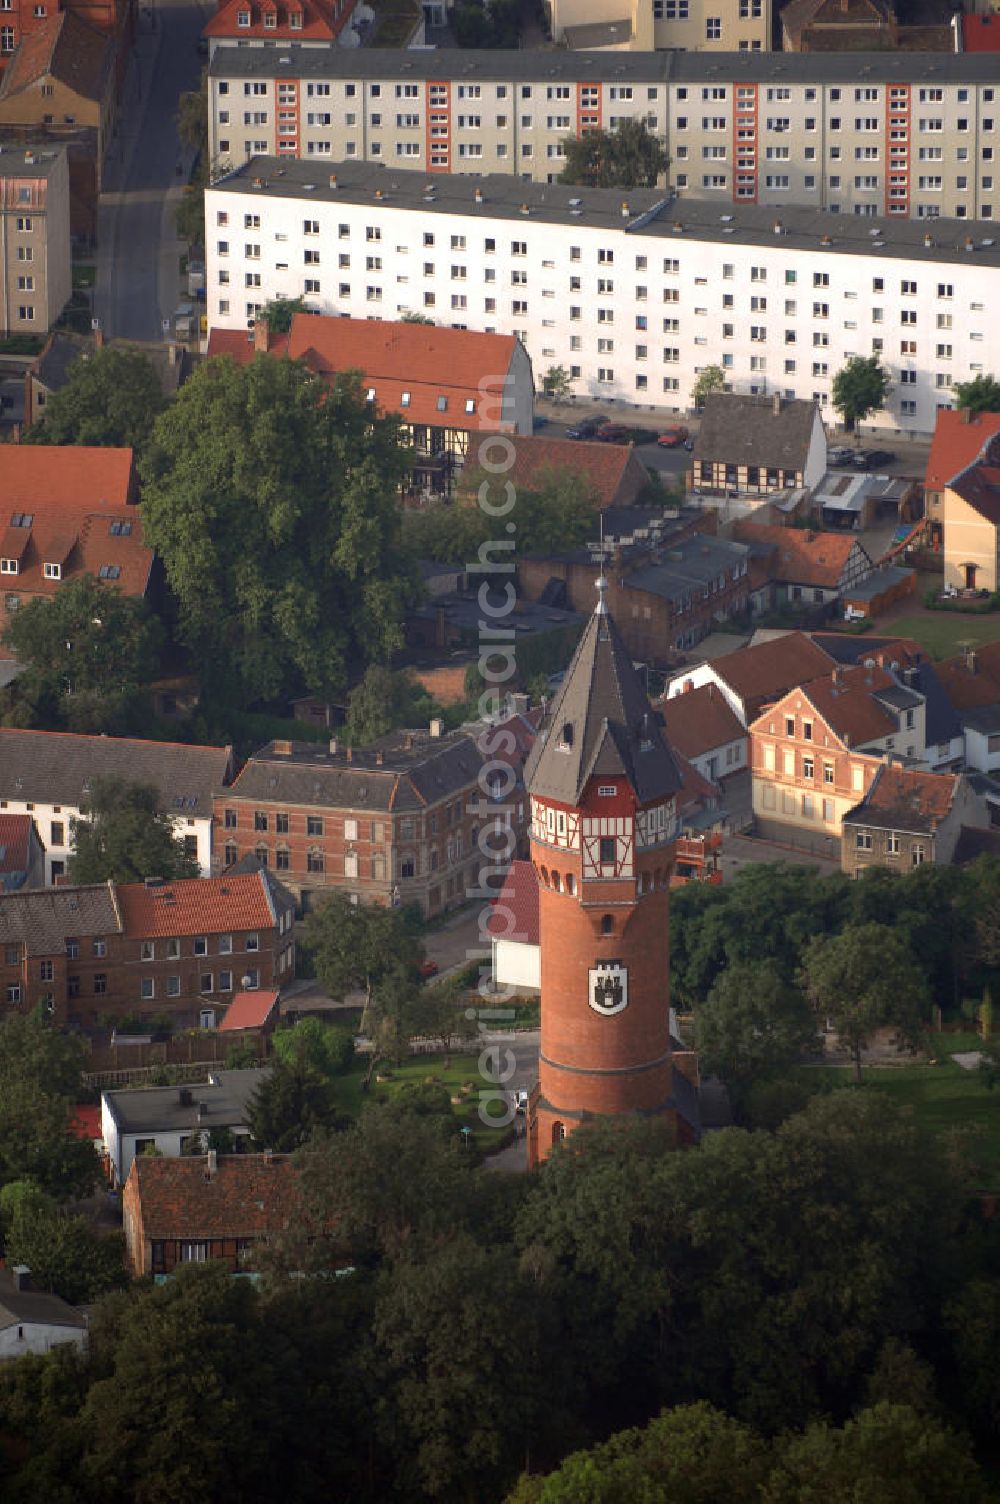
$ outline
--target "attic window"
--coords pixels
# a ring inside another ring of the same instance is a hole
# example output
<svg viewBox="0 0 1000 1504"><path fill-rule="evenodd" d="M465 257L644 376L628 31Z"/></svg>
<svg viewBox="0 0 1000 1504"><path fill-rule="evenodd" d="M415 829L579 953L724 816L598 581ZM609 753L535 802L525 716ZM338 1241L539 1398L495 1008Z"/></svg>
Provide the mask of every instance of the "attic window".
<svg viewBox="0 0 1000 1504"><path fill-rule="evenodd" d="M26 528L31 528L33 521L33 514L27 513L14 512L11 516L10 523L11 527Z"/></svg>
<svg viewBox="0 0 1000 1504"><path fill-rule="evenodd" d="M251 23L251 19L249 10L241 10L237 12L237 26L243 28L249 28Z"/></svg>
<svg viewBox="0 0 1000 1504"><path fill-rule="evenodd" d="M62 576L61 564L57 563L43 562L43 577L47 579L56 580L60 580Z"/></svg>
<svg viewBox="0 0 1000 1504"><path fill-rule="evenodd" d="M411 393L408 391L404 391L401 395L401 407L409 407L411 400Z"/></svg>
<svg viewBox="0 0 1000 1504"><path fill-rule="evenodd" d="M111 521L109 531L111 536L130 536L132 531L132 525L131 521L119 521Z"/></svg>
<svg viewBox="0 0 1000 1504"><path fill-rule="evenodd" d="M472 415L475 411L475 399L466 399L465 404L465 412Z"/></svg>
<svg viewBox="0 0 1000 1504"><path fill-rule="evenodd" d="M264 16L264 25L265 29L276 29L277 23L277 15L273 12L267 12Z"/></svg>
<svg viewBox="0 0 1000 1504"><path fill-rule="evenodd" d="M115 580L119 578L121 571L119 566L115 564L102 564L99 569L99 578L104 579Z"/></svg>
<svg viewBox="0 0 1000 1504"><path fill-rule="evenodd" d="M297 10L289 11L289 25L290 29L301 30L303 25L303 16L301 11Z"/></svg>
<svg viewBox="0 0 1000 1504"><path fill-rule="evenodd" d="M366 400L369 402L374 403L376 399L376 389L373 387L369 387L366 392Z"/></svg>
<svg viewBox="0 0 1000 1504"><path fill-rule="evenodd" d="M18 575L19 570L19 563L17 559L9 558L0 558L0 574Z"/></svg>
<svg viewBox="0 0 1000 1504"><path fill-rule="evenodd" d="M447 396L439 396L437 399L437 411L442 412L447 411L448 401Z"/></svg>

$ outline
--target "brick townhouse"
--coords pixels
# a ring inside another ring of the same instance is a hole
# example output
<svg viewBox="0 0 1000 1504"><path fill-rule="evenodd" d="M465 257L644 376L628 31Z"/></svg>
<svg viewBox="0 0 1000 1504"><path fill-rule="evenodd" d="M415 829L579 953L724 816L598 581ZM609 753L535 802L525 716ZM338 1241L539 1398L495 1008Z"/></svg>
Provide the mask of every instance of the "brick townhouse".
<svg viewBox="0 0 1000 1504"><path fill-rule="evenodd" d="M214 1027L237 992L280 986L294 975L294 901L270 873L259 872L212 878L138 884L107 884L16 892L0 897L0 995L6 1008L27 1012L42 1004L58 1026L97 1029L110 1018L169 1016L177 1027Z"/></svg>
<svg viewBox="0 0 1000 1504"><path fill-rule="evenodd" d="M485 827L497 817L510 821L516 841L524 825L524 796L519 786L505 796L506 776L479 782L484 760L474 735L465 730L446 734L436 719L428 731L396 731L362 749L332 737L327 746L276 740L250 758L230 788L216 796L216 815L227 869L248 855L274 871L307 907L318 894L333 890L347 892L353 899L387 904L416 903L430 916L462 901L467 888L476 887L484 857L479 841L489 841ZM491 788L501 797L498 806L490 805Z"/></svg>
<svg viewBox="0 0 1000 1504"><path fill-rule="evenodd" d="M955 861L963 831L984 831L990 823L986 801L964 773L938 773L910 770L893 763L880 768L865 798L843 816L842 870L856 878L868 867L877 866L902 873L927 862L940 865Z"/></svg>

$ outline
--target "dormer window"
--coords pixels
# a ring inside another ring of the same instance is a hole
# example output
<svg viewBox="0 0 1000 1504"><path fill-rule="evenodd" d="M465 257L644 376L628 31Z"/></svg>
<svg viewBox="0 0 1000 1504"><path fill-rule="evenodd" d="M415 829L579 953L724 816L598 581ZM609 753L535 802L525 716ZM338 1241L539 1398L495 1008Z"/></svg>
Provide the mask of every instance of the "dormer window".
<svg viewBox="0 0 1000 1504"><path fill-rule="evenodd" d="M264 17L264 25L265 29L276 29L277 25L277 15L273 12L265 12Z"/></svg>
<svg viewBox="0 0 1000 1504"><path fill-rule="evenodd" d="M249 28L251 23L250 10L239 10L237 13L237 26L240 28Z"/></svg>
<svg viewBox="0 0 1000 1504"><path fill-rule="evenodd" d="M17 575L19 572L19 561L14 558L0 558L0 574Z"/></svg>
<svg viewBox="0 0 1000 1504"><path fill-rule="evenodd" d="M57 563L43 562L43 574L44 578L52 580L60 580L62 576L61 564Z"/></svg>
<svg viewBox="0 0 1000 1504"><path fill-rule="evenodd" d="M297 10L291 10L288 17L290 29L297 30L301 30L303 26L303 16L301 11Z"/></svg>

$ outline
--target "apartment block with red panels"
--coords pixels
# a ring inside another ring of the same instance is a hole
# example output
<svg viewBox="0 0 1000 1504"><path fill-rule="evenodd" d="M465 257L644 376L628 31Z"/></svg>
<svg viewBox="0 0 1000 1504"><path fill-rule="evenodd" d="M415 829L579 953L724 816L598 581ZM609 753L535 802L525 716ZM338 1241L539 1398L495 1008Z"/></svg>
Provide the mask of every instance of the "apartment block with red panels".
<svg viewBox="0 0 1000 1504"><path fill-rule="evenodd" d="M149 879L143 884L106 884L15 892L0 897L0 1001L5 1009L25 1012L44 1006L58 1026L97 1030L110 1019L169 1015L177 1027L215 1027L237 992L280 987L294 976L294 900L268 872L255 872L173 882Z"/></svg>
<svg viewBox="0 0 1000 1504"><path fill-rule="evenodd" d="M334 737L326 748L312 743L273 742L251 757L231 787L217 796L216 813L226 868L249 856L265 866L302 899L304 908L325 891L343 891L357 900L388 904L417 903L426 914L435 914L463 900L468 889L476 887L490 844L505 846L508 825L514 849L524 827L524 798L514 773L512 792L505 793L507 777L480 777L485 763L473 735L463 732L444 733L440 722L432 722L430 731L398 731L369 746L357 749Z"/></svg>

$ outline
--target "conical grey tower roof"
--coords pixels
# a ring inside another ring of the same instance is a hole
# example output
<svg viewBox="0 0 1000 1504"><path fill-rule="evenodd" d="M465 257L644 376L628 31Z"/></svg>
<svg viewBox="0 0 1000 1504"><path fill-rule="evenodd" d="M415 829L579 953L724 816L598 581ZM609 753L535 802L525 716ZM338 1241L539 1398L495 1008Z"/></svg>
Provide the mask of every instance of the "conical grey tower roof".
<svg viewBox="0 0 1000 1504"><path fill-rule="evenodd" d="M642 805L679 791L682 780L662 730L661 720L652 708L626 646L605 604L606 581L598 581L600 600L586 628L525 767L525 782L531 794L572 806L579 804L586 784L593 777L627 777Z"/></svg>

